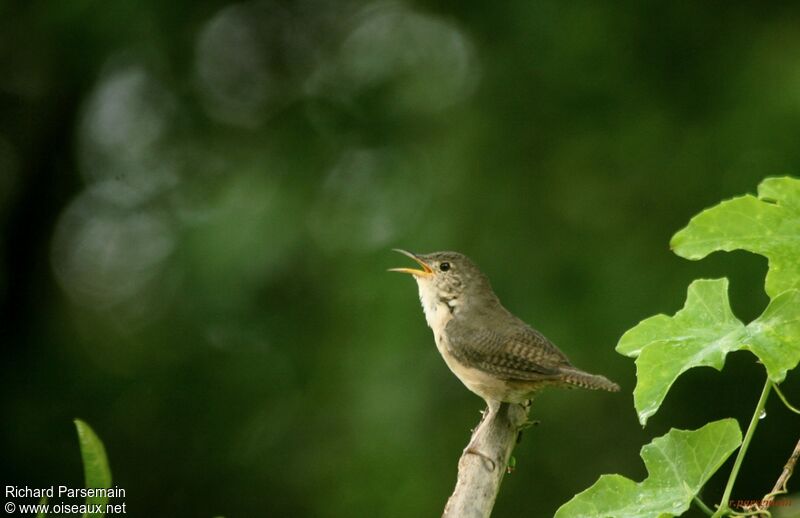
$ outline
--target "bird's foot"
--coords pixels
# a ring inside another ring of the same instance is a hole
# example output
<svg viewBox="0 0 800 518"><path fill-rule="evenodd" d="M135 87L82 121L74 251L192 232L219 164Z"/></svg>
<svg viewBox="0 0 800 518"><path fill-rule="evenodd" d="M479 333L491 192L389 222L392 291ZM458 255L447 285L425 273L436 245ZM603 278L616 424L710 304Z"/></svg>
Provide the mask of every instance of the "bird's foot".
<svg viewBox="0 0 800 518"><path fill-rule="evenodd" d="M540 420L527 420L521 424L518 428L518 433L516 443L518 444L522 441L523 431L531 427L536 426L540 424Z"/></svg>

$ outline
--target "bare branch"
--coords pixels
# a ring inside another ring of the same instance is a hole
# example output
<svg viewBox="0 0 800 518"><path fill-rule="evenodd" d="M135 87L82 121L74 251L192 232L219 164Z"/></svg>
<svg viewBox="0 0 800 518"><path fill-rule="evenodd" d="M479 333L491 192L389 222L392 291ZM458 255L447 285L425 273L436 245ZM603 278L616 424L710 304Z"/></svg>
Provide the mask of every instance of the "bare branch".
<svg viewBox="0 0 800 518"><path fill-rule="evenodd" d="M447 503L443 514L443 518L489 518L512 452L516 444L519 432L527 423L528 409L516 404L502 403L490 409L473 433L470 443L464 451L459 461L457 482L453 493Z"/></svg>

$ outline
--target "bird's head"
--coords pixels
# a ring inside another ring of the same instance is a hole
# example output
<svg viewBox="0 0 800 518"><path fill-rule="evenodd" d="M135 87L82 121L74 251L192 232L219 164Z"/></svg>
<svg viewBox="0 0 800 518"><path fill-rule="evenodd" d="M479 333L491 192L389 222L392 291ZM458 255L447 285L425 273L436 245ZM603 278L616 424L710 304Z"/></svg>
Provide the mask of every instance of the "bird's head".
<svg viewBox="0 0 800 518"><path fill-rule="evenodd" d="M488 295L494 297L487 278L469 258L462 254L450 251L417 254L399 249L394 250L411 258L420 265L421 269L411 268L393 268L389 270L413 275L420 288L420 294L434 296L440 300L449 301L460 298L464 295L479 299Z"/></svg>

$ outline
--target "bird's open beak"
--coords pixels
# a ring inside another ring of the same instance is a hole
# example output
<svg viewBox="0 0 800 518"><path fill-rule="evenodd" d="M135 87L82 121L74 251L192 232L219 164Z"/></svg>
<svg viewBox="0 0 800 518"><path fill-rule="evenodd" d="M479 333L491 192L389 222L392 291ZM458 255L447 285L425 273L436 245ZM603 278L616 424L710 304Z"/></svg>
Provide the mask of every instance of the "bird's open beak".
<svg viewBox="0 0 800 518"><path fill-rule="evenodd" d="M393 249L393 250L409 257L418 263L422 268L422 270L410 268L392 268L387 271L406 273L416 276L426 277L433 275L433 270L422 260L416 255L410 252L400 249Z"/></svg>

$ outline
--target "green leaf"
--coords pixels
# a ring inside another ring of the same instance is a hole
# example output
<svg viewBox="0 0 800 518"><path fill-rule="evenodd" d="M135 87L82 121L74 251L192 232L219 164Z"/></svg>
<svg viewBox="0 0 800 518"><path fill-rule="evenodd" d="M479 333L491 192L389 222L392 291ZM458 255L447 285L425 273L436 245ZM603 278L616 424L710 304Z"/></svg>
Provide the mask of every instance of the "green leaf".
<svg viewBox="0 0 800 518"><path fill-rule="evenodd" d="M36 518L45 518L47 513L43 510L43 506L47 505L48 502L48 498L49 497L45 496L40 499L38 503L40 511L37 513Z"/></svg>
<svg viewBox="0 0 800 518"><path fill-rule="evenodd" d="M641 455L649 476L639 483L617 474L601 476L594 485L574 497L558 509L554 518L605 518L609 517L644 518L678 516L688 509L692 500L700 491L702 487L741 443L742 438L738 423L733 419L724 419L706 425L695 431L672 430L642 448Z"/></svg>
<svg viewBox="0 0 800 518"><path fill-rule="evenodd" d="M717 250L729 251L739 249L745 250L768 257L769 268L765 285L767 294L773 297L788 289L800 288L800 180L787 177L766 179L759 185L758 198L748 195L725 201L700 213L692 219L686 227L674 235L670 245L677 255L696 261Z"/></svg>
<svg viewBox="0 0 800 518"><path fill-rule="evenodd" d="M765 366L771 380L777 384L781 383L785 378L788 371L796 367L800 359L800 290L793 289L782 293L773 299L761 316L746 327L748 335L743 348L749 350L755 354Z"/></svg>
<svg viewBox="0 0 800 518"><path fill-rule="evenodd" d="M85 488L110 488L112 480L111 473L103 444L88 424L78 418L74 420L77 431L84 470ZM104 508L108 501L108 496L91 496L86 499L86 505L100 504ZM85 513L84 516L104 516L104 513Z"/></svg>
<svg viewBox="0 0 800 518"><path fill-rule="evenodd" d="M727 353L739 349L746 328L732 313L727 297L728 279L698 280L689 285L685 306L672 317L659 315L646 319L623 335L615 349L621 354L636 358L637 382L634 392L634 402L641 424L646 424L647 419L657 411L671 386L680 374L693 367L708 366L721 370Z"/></svg>
<svg viewBox="0 0 800 518"><path fill-rule="evenodd" d="M636 358L637 384L634 390L634 402L641 425L646 424L648 418L657 411L671 386L682 373L693 367L706 366L721 370L727 353L743 349L751 350L766 367L770 379L777 383L784 381L787 371L795 367L800 360L800 290L790 290L773 299L762 315L746 326L733 315L728 299L728 279L698 280L689 285L685 306L673 316L659 315L646 319L623 335L616 348L619 353Z"/></svg>

